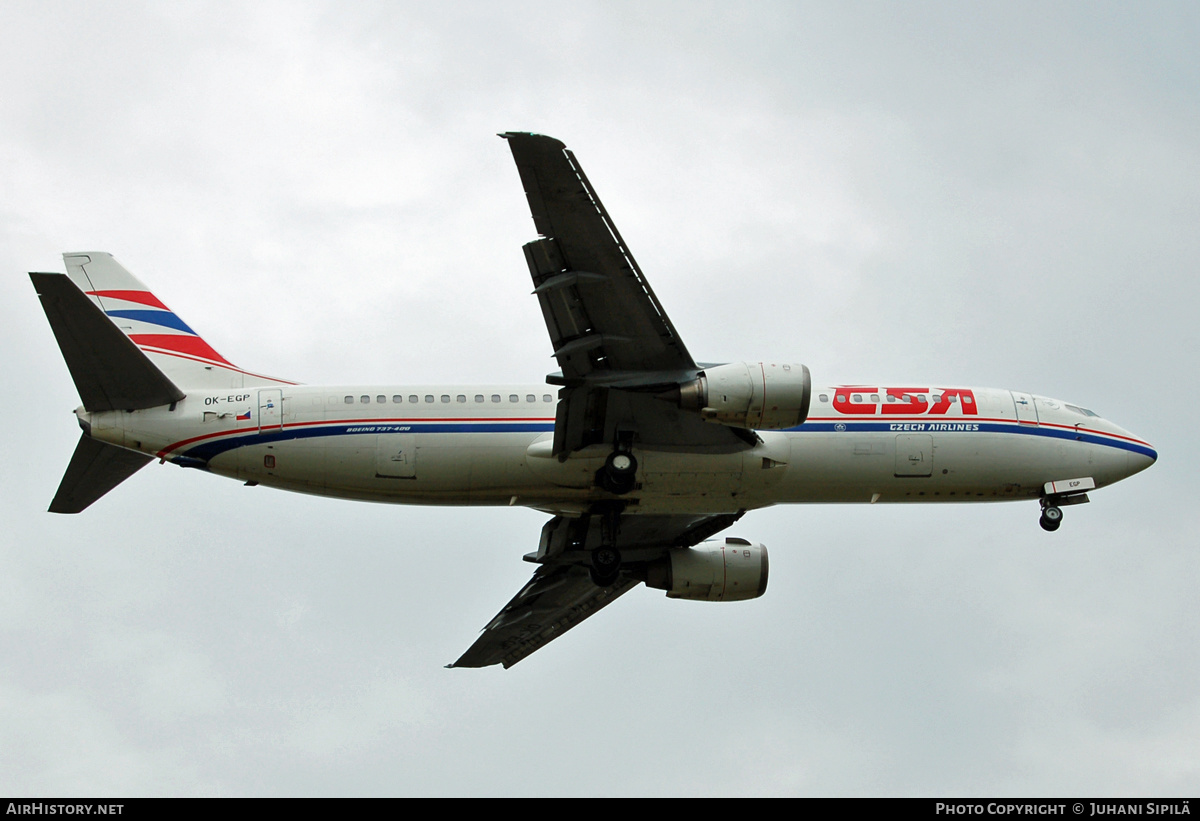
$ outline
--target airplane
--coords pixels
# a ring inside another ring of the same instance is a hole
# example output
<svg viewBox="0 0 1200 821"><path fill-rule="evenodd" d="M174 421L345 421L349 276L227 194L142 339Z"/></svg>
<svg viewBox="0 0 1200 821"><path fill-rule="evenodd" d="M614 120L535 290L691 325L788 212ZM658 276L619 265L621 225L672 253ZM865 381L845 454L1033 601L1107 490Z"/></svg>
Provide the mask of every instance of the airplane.
<svg viewBox="0 0 1200 821"><path fill-rule="evenodd" d="M401 504L526 506L549 514L536 550L523 557L537 566L533 576L450 667L512 666L643 582L675 599L747 601L765 593L770 569L764 544L718 535L751 510L778 504L1039 501L1041 528L1057 531L1064 507L1089 502L1089 493L1146 469L1158 459L1153 446L1081 405L1017 391L926 383L815 385L805 364L775 362L700 363L693 360L571 150L547 135L506 132L539 237L522 246L559 369L541 385L307 385L243 370L222 356L108 253L64 253L66 272L29 274L83 403L75 411L82 434L49 510L77 514L154 459L259 485L318 495Z"/></svg>

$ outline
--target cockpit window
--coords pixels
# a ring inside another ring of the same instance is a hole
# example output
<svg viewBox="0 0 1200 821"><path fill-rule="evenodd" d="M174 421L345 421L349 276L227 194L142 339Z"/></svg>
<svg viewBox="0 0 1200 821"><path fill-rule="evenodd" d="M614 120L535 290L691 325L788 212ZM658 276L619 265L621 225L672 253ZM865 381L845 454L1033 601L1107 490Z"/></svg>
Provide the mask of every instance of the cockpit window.
<svg viewBox="0 0 1200 821"><path fill-rule="evenodd" d="M1087 417L1100 418L1098 414L1091 410L1069 404L1065 404L1064 407L1072 411Z"/></svg>

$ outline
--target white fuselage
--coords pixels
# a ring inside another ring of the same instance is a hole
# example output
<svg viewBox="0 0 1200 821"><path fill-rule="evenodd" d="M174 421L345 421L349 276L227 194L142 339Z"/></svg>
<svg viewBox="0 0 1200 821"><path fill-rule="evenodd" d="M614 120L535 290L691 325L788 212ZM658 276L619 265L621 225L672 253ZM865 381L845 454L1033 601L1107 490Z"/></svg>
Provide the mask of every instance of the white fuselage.
<svg viewBox="0 0 1200 821"><path fill-rule="evenodd" d="M284 387L194 391L174 406L125 412L77 413L95 438L160 458L251 483L314 494L392 503L528 506L555 513L578 513L609 494L595 487L595 474L612 448L596 445L561 460L551 453L556 399L545 384L516 386ZM639 464L636 488L626 496L628 513L728 513L782 503L984 501L1038 498L1045 483L1089 476L1099 488L1151 466L1157 455L1149 444L1090 412L1055 400L997 389L885 388L855 387L814 388L807 422L789 430L760 432L757 446L730 453L633 447Z"/></svg>

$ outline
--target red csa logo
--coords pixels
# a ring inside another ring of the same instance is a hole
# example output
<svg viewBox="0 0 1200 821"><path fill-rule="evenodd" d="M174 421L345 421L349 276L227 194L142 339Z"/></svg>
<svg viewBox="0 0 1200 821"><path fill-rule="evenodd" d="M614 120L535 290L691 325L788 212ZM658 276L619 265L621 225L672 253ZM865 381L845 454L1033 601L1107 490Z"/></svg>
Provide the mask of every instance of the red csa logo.
<svg viewBox="0 0 1200 821"><path fill-rule="evenodd" d="M859 386L843 386L835 389L834 409L841 414L872 415L881 411L886 415L931 415L946 414L956 399L963 415L978 415L977 405L972 391L968 389L934 389L932 393L940 398L931 406L925 395L931 392L928 388L914 387L884 388L885 401L862 401L864 394L878 396L880 389L875 387Z"/></svg>

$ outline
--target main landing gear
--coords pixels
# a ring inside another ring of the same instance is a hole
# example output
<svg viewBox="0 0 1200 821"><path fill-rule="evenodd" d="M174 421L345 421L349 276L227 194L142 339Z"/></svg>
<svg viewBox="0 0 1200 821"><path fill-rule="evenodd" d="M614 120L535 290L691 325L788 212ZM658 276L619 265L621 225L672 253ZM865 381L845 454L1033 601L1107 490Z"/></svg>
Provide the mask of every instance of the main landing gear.
<svg viewBox="0 0 1200 821"><path fill-rule="evenodd" d="M631 445L627 442L619 442L616 449L608 456L604 465L597 473L597 484L605 490L616 495L622 495L631 491L634 487L638 463L631 451Z"/></svg>
<svg viewBox="0 0 1200 821"><path fill-rule="evenodd" d="M599 545L590 551L589 575L593 583L601 587L608 587L616 583L621 573L622 561L618 537L621 514L628 503L624 500L606 499L595 502L589 515L600 519L602 530ZM635 488L638 463L632 451L633 437L632 432L618 432L613 450L608 456L603 466L596 471L595 480L597 487L616 496L627 494Z"/></svg>
<svg viewBox="0 0 1200 821"><path fill-rule="evenodd" d="M593 583L599 587L608 587L616 582L620 574L622 560L620 552L614 545L604 545L593 550L591 554L591 565L589 569L589 575Z"/></svg>
<svg viewBox="0 0 1200 821"><path fill-rule="evenodd" d="M613 502L604 504L603 509L599 510L602 528L600 545L591 551L589 573L592 582L599 587L609 587L619 579L622 566L622 556L617 546L621 513L625 507L625 502Z"/></svg>

